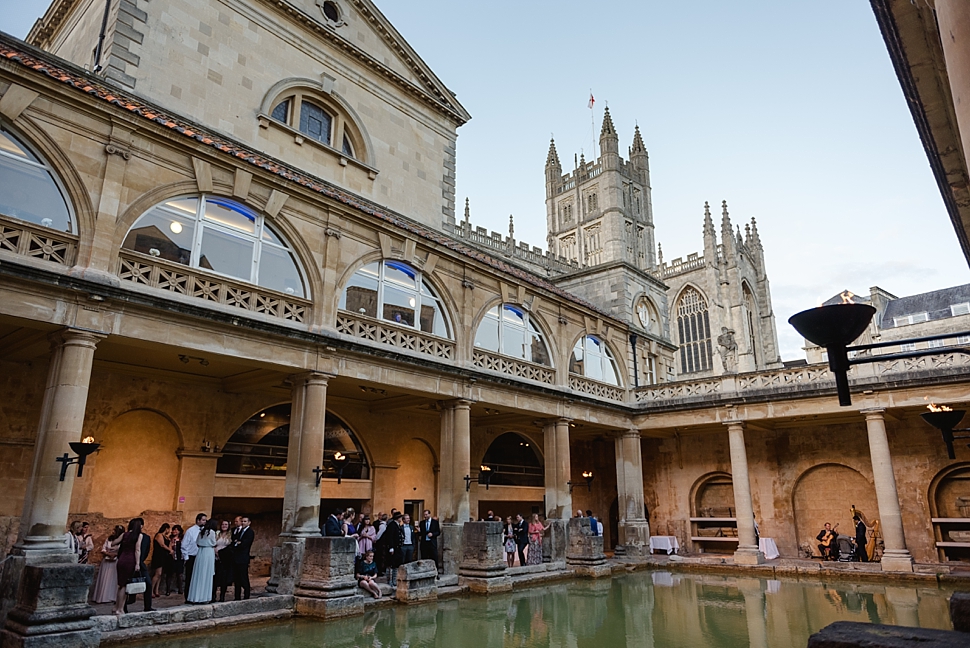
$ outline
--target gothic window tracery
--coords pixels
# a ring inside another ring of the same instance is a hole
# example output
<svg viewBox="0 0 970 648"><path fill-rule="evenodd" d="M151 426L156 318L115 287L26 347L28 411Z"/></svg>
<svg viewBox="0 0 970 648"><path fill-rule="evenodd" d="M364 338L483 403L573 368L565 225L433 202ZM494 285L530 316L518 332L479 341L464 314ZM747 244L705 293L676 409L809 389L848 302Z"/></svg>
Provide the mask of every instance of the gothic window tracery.
<svg viewBox="0 0 970 648"><path fill-rule="evenodd" d="M693 287L687 287L681 295L677 308L677 328L680 347L681 373L691 373L710 370L712 365L712 346L708 308L708 304L702 295Z"/></svg>
<svg viewBox="0 0 970 648"><path fill-rule="evenodd" d="M602 339L596 336L586 335L577 342L571 354L569 372L612 385L621 386L619 369L613 353Z"/></svg>
<svg viewBox="0 0 970 648"><path fill-rule="evenodd" d="M602 250L601 227L599 223L597 223L584 229L584 246L587 265L596 265L601 262Z"/></svg>
<svg viewBox="0 0 970 648"><path fill-rule="evenodd" d="M290 295L306 297L305 284L301 270L291 247L271 227L262 215L239 203L225 198L205 194L171 199L154 207L141 216L127 232L122 248L237 279Z"/></svg>
<svg viewBox="0 0 970 648"><path fill-rule="evenodd" d="M418 270L401 261L386 261L369 263L355 272L341 295L339 308L359 315L380 319L440 337L452 339L444 308L434 289Z"/></svg>
<svg viewBox="0 0 970 648"><path fill-rule="evenodd" d="M4 127L0 125L0 214L64 232L76 234L70 207L50 165Z"/></svg>
<svg viewBox="0 0 970 648"><path fill-rule="evenodd" d="M476 332L475 347L547 366L552 366L550 354L542 333L531 319L530 314L520 307L512 304L504 304L491 308L485 315Z"/></svg>

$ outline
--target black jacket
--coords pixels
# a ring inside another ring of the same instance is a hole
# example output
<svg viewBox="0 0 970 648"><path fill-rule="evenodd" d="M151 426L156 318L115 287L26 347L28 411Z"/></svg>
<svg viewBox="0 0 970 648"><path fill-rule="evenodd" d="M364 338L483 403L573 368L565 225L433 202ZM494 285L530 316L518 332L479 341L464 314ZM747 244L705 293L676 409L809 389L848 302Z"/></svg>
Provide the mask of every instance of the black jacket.
<svg viewBox="0 0 970 648"><path fill-rule="evenodd" d="M528 526L525 520L520 521L522 522L514 522L513 525L515 541L518 546L525 546L529 544L528 530Z"/></svg>
<svg viewBox="0 0 970 648"><path fill-rule="evenodd" d="M428 543L437 546L437 538L440 534L440 526L438 521L433 518L426 520L422 520L419 524L419 538L421 543ZM430 539L428 539L428 534L432 535Z"/></svg>
<svg viewBox="0 0 970 648"><path fill-rule="evenodd" d="M342 526L341 522L332 514L326 519L323 534L325 536L343 536Z"/></svg>
<svg viewBox="0 0 970 648"><path fill-rule="evenodd" d="M250 526L239 533L233 545L232 557L234 565L248 565L250 561L252 547L255 537L254 532Z"/></svg>

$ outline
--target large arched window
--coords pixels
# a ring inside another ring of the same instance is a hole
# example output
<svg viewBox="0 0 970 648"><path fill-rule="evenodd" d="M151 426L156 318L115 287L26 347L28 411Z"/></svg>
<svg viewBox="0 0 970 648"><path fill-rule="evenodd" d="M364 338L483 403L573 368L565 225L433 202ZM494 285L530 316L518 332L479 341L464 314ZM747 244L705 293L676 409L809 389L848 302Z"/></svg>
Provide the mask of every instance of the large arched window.
<svg viewBox="0 0 970 648"><path fill-rule="evenodd" d="M76 234L69 205L49 164L0 124L0 214L56 230Z"/></svg>
<svg viewBox="0 0 970 648"><path fill-rule="evenodd" d="M444 338L451 338L443 306L432 288L419 271L405 263L397 261L383 261L368 264L355 272L341 296L339 308L359 315L378 318Z"/></svg>
<svg viewBox="0 0 970 648"><path fill-rule="evenodd" d="M757 367L759 358L758 351L758 341L760 337L758 329L758 313L755 299L747 283L742 284L743 299L749 347L756 367Z"/></svg>
<svg viewBox="0 0 970 648"><path fill-rule="evenodd" d="M496 438L489 447L484 456L481 465L491 469L490 485L507 485L540 487L544 485L544 473L543 464L533 444L526 438L516 433L508 432Z"/></svg>
<svg viewBox="0 0 970 648"><path fill-rule="evenodd" d="M552 367L549 352L542 333L531 320L529 313L520 307L508 303L493 307L486 313L476 332L475 347Z"/></svg>
<svg viewBox="0 0 970 648"><path fill-rule="evenodd" d="M262 216L234 201L213 196L204 195L172 199L154 207L139 218L129 231L123 244L123 248L173 262L218 273L290 295L305 297L306 291L301 271L292 250L280 236L274 232Z"/></svg>
<svg viewBox="0 0 970 648"><path fill-rule="evenodd" d="M291 410L290 403L271 407L256 414L240 426L221 450L222 454L217 463L217 473L239 475L286 476ZM338 416L326 412L324 451L321 465L324 477L337 477L333 463L334 453L340 452L349 458L342 475L342 479L369 479L369 465L365 454L355 434Z"/></svg>
<svg viewBox="0 0 970 648"><path fill-rule="evenodd" d="M712 345L707 301L694 287L688 287L683 292L677 305L677 323L680 346L681 373L690 373L710 370L712 365Z"/></svg>
<svg viewBox="0 0 970 648"><path fill-rule="evenodd" d="M617 363L611 351L604 341L595 336L588 335L578 340L572 352L570 363L570 372L595 380L617 386L621 384L619 371Z"/></svg>
<svg viewBox="0 0 970 648"><path fill-rule="evenodd" d="M323 144L350 158L363 160L363 139L352 122L337 103L318 92L298 88L275 100L270 115L273 120L296 130L315 141Z"/></svg>

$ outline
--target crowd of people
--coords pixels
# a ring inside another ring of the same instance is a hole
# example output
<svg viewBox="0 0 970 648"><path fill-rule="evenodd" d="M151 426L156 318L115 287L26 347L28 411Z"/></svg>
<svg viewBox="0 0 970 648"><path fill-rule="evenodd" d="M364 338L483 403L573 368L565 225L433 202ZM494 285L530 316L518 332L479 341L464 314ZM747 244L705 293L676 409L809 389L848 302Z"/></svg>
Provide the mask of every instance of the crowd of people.
<svg viewBox="0 0 970 648"><path fill-rule="evenodd" d="M129 521L127 528L117 524L102 545L102 559L92 596L94 603L114 603L114 615L124 614L140 593L143 597L145 611L152 611L152 599L182 594L188 603L201 604L225 600L228 589L233 586L235 600L250 598L249 564L255 535L248 517L238 516L233 521L209 519L207 515L200 513L186 531L179 525L162 524L152 536L144 531L144 519L139 517ZM65 536L65 541L80 563L87 563L94 549L88 522L75 521Z"/></svg>

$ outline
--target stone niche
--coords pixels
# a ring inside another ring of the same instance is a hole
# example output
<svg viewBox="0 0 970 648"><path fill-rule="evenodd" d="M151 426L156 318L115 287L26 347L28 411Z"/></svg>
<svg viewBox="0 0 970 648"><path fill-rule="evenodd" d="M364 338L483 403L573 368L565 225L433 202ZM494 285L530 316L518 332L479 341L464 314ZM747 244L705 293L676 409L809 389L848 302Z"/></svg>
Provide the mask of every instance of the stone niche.
<svg viewBox="0 0 970 648"><path fill-rule="evenodd" d="M459 571L459 582L463 585L467 585L470 591L487 594L512 591L511 579L507 573L503 544L503 523L495 521L489 522L482 522L468 522L464 524L462 535L462 555Z"/></svg>
<svg viewBox="0 0 970 648"><path fill-rule="evenodd" d="M594 535L591 528L591 518L570 518L567 527L567 541L566 564L568 569L581 576L597 578L611 575L611 569L606 561L606 557L603 551L603 536Z"/></svg>
<svg viewBox="0 0 970 648"><path fill-rule="evenodd" d="M437 567L434 560L419 560L400 566L398 570L396 598L400 601L410 604L437 600Z"/></svg>
<svg viewBox="0 0 970 648"><path fill-rule="evenodd" d="M298 615L328 618L355 615L363 612L363 597L359 592L354 574L354 564L356 553L356 540L349 537L314 537L306 539L300 577L295 588L295 608Z"/></svg>

